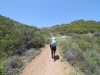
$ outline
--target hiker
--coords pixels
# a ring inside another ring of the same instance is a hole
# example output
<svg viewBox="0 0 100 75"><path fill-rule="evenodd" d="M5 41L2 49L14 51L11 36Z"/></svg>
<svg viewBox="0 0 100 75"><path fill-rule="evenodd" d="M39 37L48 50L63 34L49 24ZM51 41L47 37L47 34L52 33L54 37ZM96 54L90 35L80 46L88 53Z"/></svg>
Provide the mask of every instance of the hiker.
<svg viewBox="0 0 100 75"><path fill-rule="evenodd" d="M56 38L52 37L50 41L50 45L52 58L55 56L56 49L57 43Z"/></svg>

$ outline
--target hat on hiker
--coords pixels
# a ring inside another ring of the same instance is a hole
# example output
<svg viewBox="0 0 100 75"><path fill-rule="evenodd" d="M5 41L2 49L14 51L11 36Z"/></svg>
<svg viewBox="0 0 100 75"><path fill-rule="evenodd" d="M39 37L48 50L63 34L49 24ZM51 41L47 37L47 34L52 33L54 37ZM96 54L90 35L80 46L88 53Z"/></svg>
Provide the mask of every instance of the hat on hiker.
<svg viewBox="0 0 100 75"><path fill-rule="evenodd" d="M52 39L56 40L55 36L54 38L53 36Z"/></svg>

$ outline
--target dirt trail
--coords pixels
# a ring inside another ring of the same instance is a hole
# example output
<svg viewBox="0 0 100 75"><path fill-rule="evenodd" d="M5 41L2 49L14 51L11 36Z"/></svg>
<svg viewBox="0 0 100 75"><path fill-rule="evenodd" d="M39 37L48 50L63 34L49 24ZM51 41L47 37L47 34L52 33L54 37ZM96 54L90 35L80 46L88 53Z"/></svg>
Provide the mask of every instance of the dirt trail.
<svg viewBox="0 0 100 75"><path fill-rule="evenodd" d="M62 62L61 61L61 57L58 50L56 52L56 58L55 56L56 61L54 63L54 61L51 57L51 51L49 45L47 45L43 48L41 48L42 51L40 55L39 55L28 64L26 66L20 75L69 75L70 72L71 74L74 70L68 63Z"/></svg>

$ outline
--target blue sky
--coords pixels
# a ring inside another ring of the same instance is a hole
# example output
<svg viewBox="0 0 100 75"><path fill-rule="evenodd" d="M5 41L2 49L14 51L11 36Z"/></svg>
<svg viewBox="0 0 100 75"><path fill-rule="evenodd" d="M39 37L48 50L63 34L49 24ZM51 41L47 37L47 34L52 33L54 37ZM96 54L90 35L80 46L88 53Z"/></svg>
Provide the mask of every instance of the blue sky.
<svg viewBox="0 0 100 75"><path fill-rule="evenodd" d="M40 28L41 27L49 27L59 24L65 23L69 23L76 20L82 19L87 20L91 20L100 21L100 0L0 0L0 14L4 16L8 17L14 20L25 24L30 25L36 26Z"/></svg>

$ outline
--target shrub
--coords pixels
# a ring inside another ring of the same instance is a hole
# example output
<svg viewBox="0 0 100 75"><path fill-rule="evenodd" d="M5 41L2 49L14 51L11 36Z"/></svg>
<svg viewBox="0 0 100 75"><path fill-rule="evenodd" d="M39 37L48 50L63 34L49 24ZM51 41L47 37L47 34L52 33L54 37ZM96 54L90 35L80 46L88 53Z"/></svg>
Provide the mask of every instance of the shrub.
<svg viewBox="0 0 100 75"><path fill-rule="evenodd" d="M100 37L100 32L96 32L92 35L99 37Z"/></svg>
<svg viewBox="0 0 100 75"><path fill-rule="evenodd" d="M68 61L76 60L77 58L77 57L81 51L79 50L79 46L76 44L71 42L71 40L67 38L63 39L59 41L57 42L59 42L59 46L63 54L64 58L67 58ZM69 43L69 41L70 41L70 42Z"/></svg>
<svg viewBox="0 0 100 75"><path fill-rule="evenodd" d="M74 60L75 61L77 57L74 52L70 51L72 50L67 50L69 51L66 51L66 57L68 61L70 61Z"/></svg>
<svg viewBox="0 0 100 75"><path fill-rule="evenodd" d="M45 42L45 44L49 44L50 40L50 37L46 35L43 35Z"/></svg>
<svg viewBox="0 0 100 75"><path fill-rule="evenodd" d="M31 56L35 53L36 49L32 48L31 49L26 51L25 53L25 57L27 57Z"/></svg>
<svg viewBox="0 0 100 75"><path fill-rule="evenodd" d="M7 75L16 75L19 71L19 69L18 68L12 69L14 68L11 68L7 71Z"/></svg>
<svg viewBox="0 0 100 75"><path fill-rule="evenodd" d="M70 63L71 64L76 68L77 68L81 71L84 72L84 75L100 75L100 70L99 72L100 68L100 45L99 47L100 42L100 38L98 37L89 36L85 35L82 35L81 38L77 39L73 38L70 38L68 35L67 38L63 39L65 38L62 39L61 37L61 41L59 37L60 42L59 40L58 43L59 41L59 47L61 48L59 48L64 58L66 58Z"/></svg>
<svg viewBox="0 0 100 75"><path fill-rule="evenodd" d="M6 74L9 75L13 75L18 73L20 68L23 66L23 62L22 61L19 57L15 56L13 57L7 61L7 65L6 63L7 67Z"/></svg>
<svg viewBox="0 0 100 75"><path fill-rule="evenodd" d="M33 48L32 48L28 50L23 54L25 55L24 60L29 61L34 54L35 54L37 50Z"/></svg>
<svg viewBox="0 0 100 75"><path fill-rule="evenodd" d="M6 71L6 65L5 67L6 62L5 64L4 60L0 60L0 75L5 75Z"/></svg>
<svg viewBox="0 0 100 75"><path fill-rule="evenodd" d="M84 51L88 50L92 48L91 44L83 40L81 41L79 41L78 45L79 43L79 48L83 51Z"/></svg>
<svg viewBox="0 0 100 75"><path fill-rule="evenodd" d="M39 48L44 46L45 45L45 41L43 35L38 31L37 31L33 34L35 35L33 39L31 40L31 44L32 44L34 48Z"/></svg>
<svg viewBox="0 0 100 75"><path fill-rule="evenodd" d="M81 38L81 34L79 34L73 33L72 36L73 39Z"/></svg>
<svg viewBox="0 0 100 75"><path fill-rule="evenodd" d="M84 72L85 70L85 73L87 69L91 74L92 72L92 75L94 74L94 75L96 74L94 73L99 73L98 68L100 68L99 65L100 67L100 57L99 53L95 50L90 50L92 51L87 51L84 53L83 54L85 61L84 59L85 65L84 64L85 68ZM97 66L98 66L98 67L97 68ZM99 75L100 74L98 74L98 75Z"/></svg>

